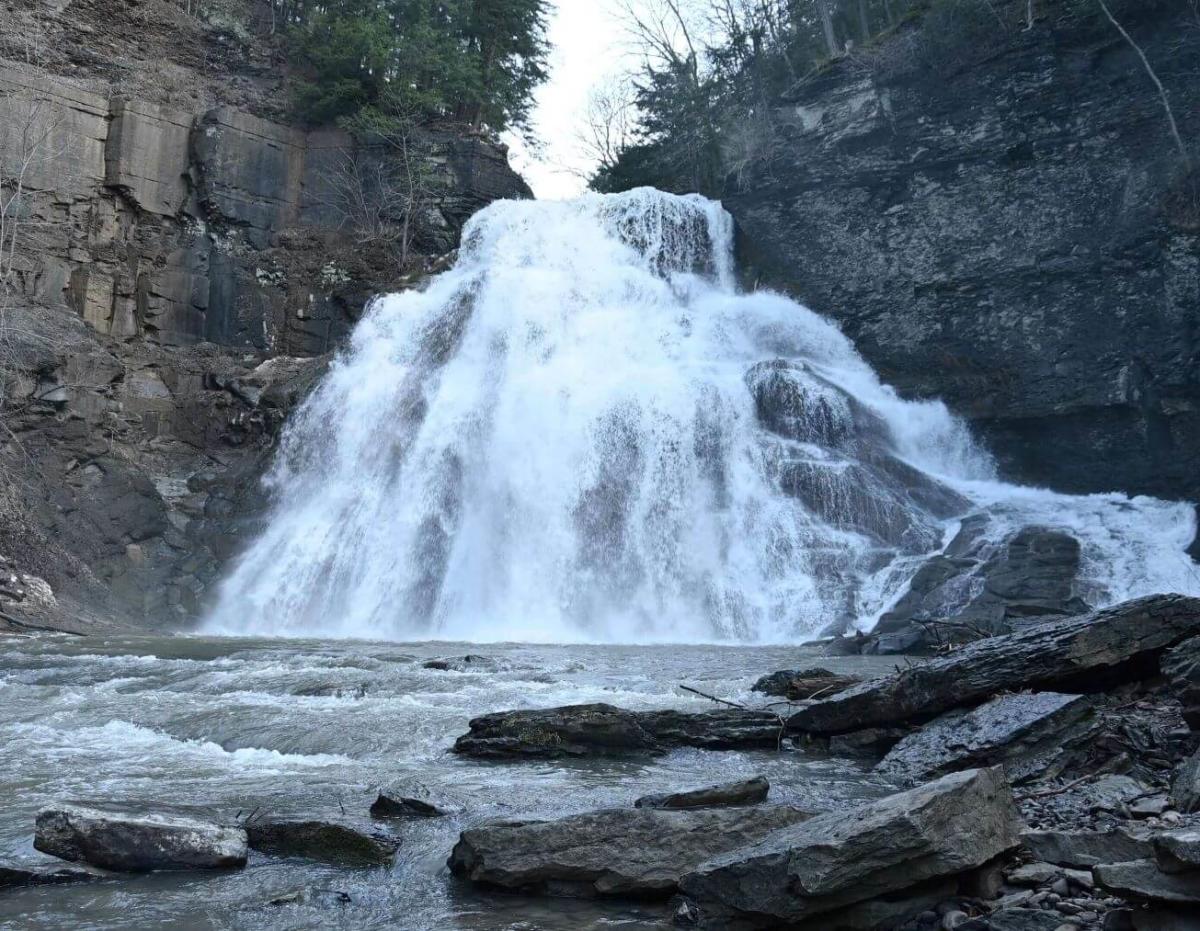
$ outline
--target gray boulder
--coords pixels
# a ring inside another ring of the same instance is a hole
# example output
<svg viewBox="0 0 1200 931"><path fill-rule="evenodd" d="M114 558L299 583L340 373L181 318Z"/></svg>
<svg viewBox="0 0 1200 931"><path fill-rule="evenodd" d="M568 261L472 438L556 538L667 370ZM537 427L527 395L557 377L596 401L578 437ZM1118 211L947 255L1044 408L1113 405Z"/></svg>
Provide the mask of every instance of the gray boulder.
<svg viewBox="0 0 1200 931"><path fill-rule="evenodd" d="M1162 871L1154 860L1145 859L1129 862L1098 865L1092 869L1096 883L1105 890L1125 898L1170 904L1200 905L1200 870L1183 873L1167 873Z"/></svg>
<svg viewBox="0 0 1200 931"><path fill-rule="evenodd" d="M967 872L1017 845L1021 823L1011 792L1000 768L955 773L912 790L884 798L848 812L832 812L772 833L757 844L716 856L681 880L681 889L694 900L784 924L799 923L934 880Z"/></svg>
<svg viewBox="0 0 1200 931"><path fill-rule="evenodd" d="M1193 870L1200 870L1200 829L1192 828L1166 832L1155 837L1153 843L1155 855L1159 866L1164 872L1185 872Z"/></svg>
<svg viewBox="0 0 1200 931"><path fill-rule="evenodd" d="M748 780L714 785L694 790L672 793L648 795L637 799L634 805L638 808L671 809L689 809L754 805L763 802L769 793L769 782L765 777L759 776Z"/></svg>
<svg viewBox="0 0 1200 931"><path fill-rule="evenodd" d="M777 747L781 729L778 717L771 713L736 709L726 709L704 712L656 711L631 711L604 704L587 704L546 709L507 711L486 715L469 722L469 733L458 738L453 752L476 757L555 757L643 753L658 754L675 747L688 746L709 749L772 748Z"/></svg>
<svg viewBox="0 0 1200 931"><path fill-rule="evenodd" d="M1200 632L1200 600L1179 595L1156 595L1131 601L1097 612L1029 627L1012 634L977 641L943 657L853 687L798 710L789 720L790 727L808 733L827 734L928 719L956 707L976 704L996 694L1019 689L1095 692L1120 682L1139 679L1157 673L1159 659L1168 648Z"/></svg>
<svg viewBox="0 0 1200 931"><path fill-rule="evenodd" d="M928 723L921 729L901 740L875 768L879 774L901 784L916 784L956 770L982 766L1003 765L1010 782L1019 782L1042 774L1072 746L1081 743L1096 728L1091 719L1091 702L1082 696L1053 693L1019 693L1001 696L969 711L948 713Z"/></svg>
<svg viewBox="0 0 1200 931"><path fill-rule="evenodd" d="M778 829L804 821L812 815L790 807L753 807L743 808L676 811L649 809L619 809L595 811L552 821L491 822L463 832L448 861L453 874L490 886L555 895L588 896L668 897L676 891L680 877L716 854L754 843Z"/></svg>
<svg viewBox="0 0 1200 931"><path fill-rule="evenodd" d="M298 857L349 866L383 865L391 862L399 845L396 839L373 829L335 821L294 819L262 818L249 822L246 827L250 848L275 856Z"/></svg>
<svg viewBox="0 0 1200 931"><path fill-rule="evenodd" d="M1123 828L1112 828L1107 830L1060 831L1056 830L1032 830L1023 832L1021 836L1022 843L1038 860L1072 868L1089 868L1104 863L1121 862L1151 857L1153 846L1148 837L1141 837Z"/></svg>
<svg viewBox="0 0 1200 931"><path fill-rule="evenodd" d="M247 836L243 829L178 815L113 813L93 808L71 805L44 810L37 816L34 847L42 852L71 861L82 861L105 869L136 872L160 870L237 868L245 865L247 857Z"/></svg>

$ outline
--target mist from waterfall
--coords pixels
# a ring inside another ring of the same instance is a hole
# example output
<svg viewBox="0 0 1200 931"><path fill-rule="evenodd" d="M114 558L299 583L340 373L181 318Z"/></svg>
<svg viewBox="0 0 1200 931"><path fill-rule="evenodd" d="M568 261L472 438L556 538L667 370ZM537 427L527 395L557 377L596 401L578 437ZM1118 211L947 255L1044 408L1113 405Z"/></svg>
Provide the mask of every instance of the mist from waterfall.
<svg viewBox="0 0 1200 931"><path fill-rule="evenodd" d="M731 219L716 202L644 190L565 202L499 201L469 221L456 265L421 290L383 297L370 307L331 371L288 423L269 482L274 502L265 529L236 562L204 627L212 633L398 639L789 642L846 626L866 629L902 592L923 560L942 549L968 515L986 514L985 534L996 543L1029 523L1065 529L1082 542L1081 596L1094 606L1155 591L1197 591L1200 575L1183 552L1196 530L1191 506L1117 495L1067 496L997 482L991 459L941 403L904 401L878 378L836 326L787 298L768 292L737 294L733 280Z"/></svg>

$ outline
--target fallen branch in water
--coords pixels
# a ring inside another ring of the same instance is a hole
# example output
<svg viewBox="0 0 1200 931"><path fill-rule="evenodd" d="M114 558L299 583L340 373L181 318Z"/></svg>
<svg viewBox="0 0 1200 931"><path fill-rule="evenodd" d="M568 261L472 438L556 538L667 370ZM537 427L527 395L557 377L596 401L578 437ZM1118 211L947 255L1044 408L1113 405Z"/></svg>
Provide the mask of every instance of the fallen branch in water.
<svg viewBox="0 0 1200 931"><path fill-rule="evenodd" d="M727 706L744 710L750 710L746 706L733 702L725 700L686 685L681 684L679 687L685 691L692 693L707 699Z"/></svg>

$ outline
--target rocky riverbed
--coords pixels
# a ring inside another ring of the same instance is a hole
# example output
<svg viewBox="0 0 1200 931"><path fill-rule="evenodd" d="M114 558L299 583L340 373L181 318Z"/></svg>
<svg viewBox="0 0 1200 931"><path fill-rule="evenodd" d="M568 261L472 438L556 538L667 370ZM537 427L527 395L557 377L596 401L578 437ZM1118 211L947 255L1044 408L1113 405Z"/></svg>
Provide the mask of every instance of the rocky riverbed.
<svg viewBox="0 0 1200 931"><path fill-rule="evenodd" d="M0 928L60 927L70 914L89 927L128 927L128 915L157 926L210 927L549 929L593 927L930 931L1160 931L1195 928L1200 899L1200 740L1195 732L1200 600L1157 596L919 657L829 656L829 648L570 647L338 644L299 641L22 639L6 641L2 759L13 803L0 823Z"/></svg>

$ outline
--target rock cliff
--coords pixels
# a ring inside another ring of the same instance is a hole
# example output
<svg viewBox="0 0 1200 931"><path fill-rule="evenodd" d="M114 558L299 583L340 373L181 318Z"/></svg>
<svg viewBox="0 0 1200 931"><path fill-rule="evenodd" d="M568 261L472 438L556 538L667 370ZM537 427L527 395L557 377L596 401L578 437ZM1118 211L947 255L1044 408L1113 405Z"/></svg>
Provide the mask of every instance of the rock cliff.
<svg viewBox="0 0 1200 931"><path fill-rule="evenodd" d="M287 122L286 70L260 5L250 0L213 0L197 18L167 0L38 0L0 12L0 160L4 168L5 293L0 330L0 477L0 550L13 577L44 578L55 595L37 604L0 597L0 612L18 623L32 607L50 624L86 617L176 623L196 615L208 586L263 502L258 483L280 422L319 372L327 355L354 323L371 294L412 285L390 252L357 242L348 232L330 180L355 148L340 130L300 128ZM454 248L464 219L491 199L530 196L526 184L509 168L503 147L453 127L429 127L423 140L432 192L414 243L427 265Z"/></svg>
<svg viewBox="0 0 1200 931"><path fill-rule="evenodd" d="M818 311L834 316L870 362L907 396L941 397L978 427L1009 477L1072 492L1124 491L1200 501L1200 213L1168 131L1160 98L1133 50L1092 5L1066 0L1039 0L1034 29L1000 25L991 15L974 24L943 15L935 30L927 18L954 5L948 2L798 82L774 108L772 126L743 170L730 178L725 202L740 224L742 252L755 280L790 292ZM1200 135L1200 32L1189 3L1121 4L1125 23L1166 85L1184 140ZM1025 2L993 4L1015 24Z"/></svg>

